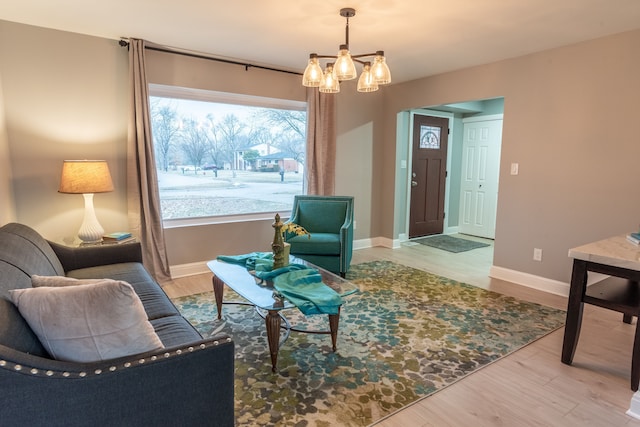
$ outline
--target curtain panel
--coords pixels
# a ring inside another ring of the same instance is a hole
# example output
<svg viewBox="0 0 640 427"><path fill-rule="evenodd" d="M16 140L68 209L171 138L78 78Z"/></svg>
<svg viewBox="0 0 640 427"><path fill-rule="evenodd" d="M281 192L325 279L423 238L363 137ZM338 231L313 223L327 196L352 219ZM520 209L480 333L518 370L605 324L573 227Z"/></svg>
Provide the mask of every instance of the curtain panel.
<svg viewBox="0 0 640 427"><path fill-rule="evenodd" d="M317 88L307 88L307 106L308 110L307 125L306 168L306 193L312 195L334 195L335 189L336 138L336 95L321 93Z"/></svg>
<svg viewBox="0 0 640 427"><path fill-rule="evenodd" d="M128 130L127 163L127 186L128 218L132 233L138 237L142 247L143 263L157 281L162 282L170 279L170 272L165 243L161 214L157 175L155 163L151 127L149 100L145 61L145 40L130 39L129 52L130 110Z"/></svg>

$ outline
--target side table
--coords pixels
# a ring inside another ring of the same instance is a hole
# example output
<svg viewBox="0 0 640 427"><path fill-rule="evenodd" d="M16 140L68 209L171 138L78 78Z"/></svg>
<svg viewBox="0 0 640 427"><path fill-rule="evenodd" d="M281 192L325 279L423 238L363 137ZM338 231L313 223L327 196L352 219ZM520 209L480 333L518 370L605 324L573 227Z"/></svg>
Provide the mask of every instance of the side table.
<svg viewBox="0 0 640 427"><path fill-rule="evenodd" d="M580 332L584 303L587 303L622 313L624 323L631 323L632 316L640 316L640 247L628 242L625 235L620 235L578 247L569 250L569 256L573 258L573 264L561 361L568 365L572 363ZM640 380L640 328L636 326L631 369L631 389L637 392ZM588 272L599 273L612 276L593 285L587 287Z"/></svg>
<svg viewBox="0 0 640 427"><path fill-rule="evenodd" d="M86 243L80 240L76 235L72 237L65 237L56 239L54 242L68 247L86 247L108 245L118 245L138 242L138 239L135 237L124 239L121 241L104 241L92 243Z"/></svg>

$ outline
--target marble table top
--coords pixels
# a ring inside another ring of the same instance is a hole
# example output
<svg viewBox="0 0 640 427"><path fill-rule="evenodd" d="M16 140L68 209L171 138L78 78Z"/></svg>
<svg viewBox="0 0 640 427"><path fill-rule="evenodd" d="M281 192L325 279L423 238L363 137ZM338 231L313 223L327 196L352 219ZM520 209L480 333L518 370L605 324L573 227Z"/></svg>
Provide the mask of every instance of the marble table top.
<svg viewBox="0 0 640 427"><path fill-rule="evenodd" d="M640 271L640 245L637 245L627 240L626 235L620 235L598 241L586 244L569 250L569 257L576 259L634 270Z"/></svg>

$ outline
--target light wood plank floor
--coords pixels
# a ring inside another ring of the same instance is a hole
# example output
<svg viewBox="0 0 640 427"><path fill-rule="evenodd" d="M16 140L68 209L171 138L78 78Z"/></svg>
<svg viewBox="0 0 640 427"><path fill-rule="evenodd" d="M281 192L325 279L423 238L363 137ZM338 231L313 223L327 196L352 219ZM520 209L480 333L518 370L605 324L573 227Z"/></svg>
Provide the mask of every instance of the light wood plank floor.
<svg viewBox="0 0 640 427"><path fill-rule="evenodd" d="M623 324L621 315L607 310L587 305L584 314L582 330L573 365L568 367L560 362L563 328L496 362L464 378L452 385L376 423L376 427L439 426L640 426L640 421L626 415L633 394L629 384L631 354L635 325ZM353 264L374 260L385 259L526 300L565 309L567 299L488 277L493 255L493 246L455 254L409 242L398 249L372 248L354 251ZM163 287L170 296L174 297L212 290L210 273L172 280Z"/></svg>

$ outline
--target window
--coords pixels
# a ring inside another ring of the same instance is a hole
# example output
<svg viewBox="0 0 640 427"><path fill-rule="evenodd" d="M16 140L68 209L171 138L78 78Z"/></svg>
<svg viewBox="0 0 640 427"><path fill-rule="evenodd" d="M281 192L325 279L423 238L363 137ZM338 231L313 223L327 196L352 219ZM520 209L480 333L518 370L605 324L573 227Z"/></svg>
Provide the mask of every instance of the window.
<svg viewBox="0 0 640 427"><path fill-rule="evenodd" d="M291 211L294 196L303 193L304 164L306 139L306 102L288 101L155 85L150 85L150 101L153 138L163 221L171 220L209 217L213 220L222 220L230 216Z"/></svg>

